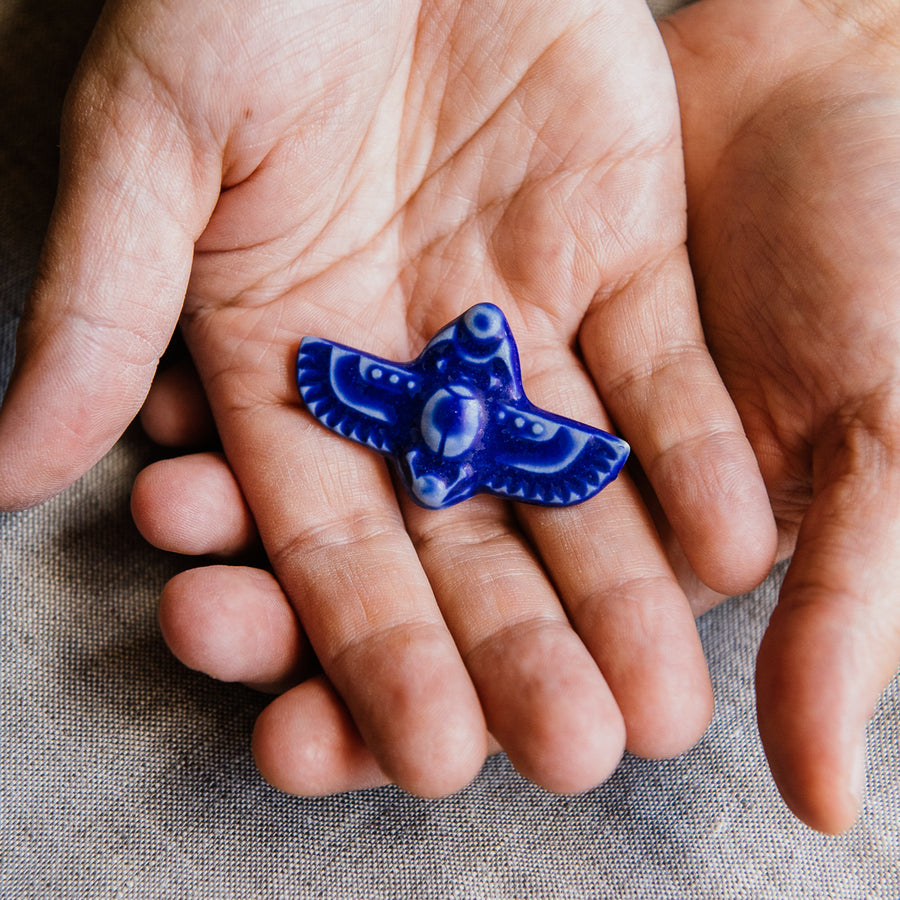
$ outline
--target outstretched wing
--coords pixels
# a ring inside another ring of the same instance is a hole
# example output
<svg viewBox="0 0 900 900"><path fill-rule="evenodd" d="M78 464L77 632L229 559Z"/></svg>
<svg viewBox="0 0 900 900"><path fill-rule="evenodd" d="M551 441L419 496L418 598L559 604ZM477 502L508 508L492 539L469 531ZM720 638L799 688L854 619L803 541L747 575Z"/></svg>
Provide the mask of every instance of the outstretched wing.
<svg viewBox="0 0 900 900"><path fill-rule="evenodd" d="M418 398L422 385L422 377L415 369L363 353L355 349L318 338L306 337L301 343L297 359L297 381L300 394L309 412L330 430L382 453L390 454L397 451L397 437L406 433L413 409L422 403Z"/></svg>
<svg viewBox="0 0 900 900"><path fill-rule="evenodd" d="M599 429L558 416L535 407L526 401L518 404L497 404L484 442L493 460L481 470L483 487L490 492L519 501L561 506L571 505L589 499L616 477L627 459L630 448L626 442Z"/></svg>

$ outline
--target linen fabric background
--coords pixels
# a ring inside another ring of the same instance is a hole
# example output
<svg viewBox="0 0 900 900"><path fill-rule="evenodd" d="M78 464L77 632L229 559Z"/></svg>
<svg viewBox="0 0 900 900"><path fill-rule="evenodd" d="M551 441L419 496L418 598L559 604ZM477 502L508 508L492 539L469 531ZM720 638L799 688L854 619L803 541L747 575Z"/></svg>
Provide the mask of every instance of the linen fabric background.
<svg viewBox="0 0 900 900"><path fill-rule="evenodd" d="M717 696L716 718L700 745L680 758L658 763L627 757L607 784L581 797L554 797L520 779L503 756L491 759L473 785L450 799L423 802L391 787L317 800L287 797L268 787L256 773L248 748L253 719L267 701L253 692L190 673L170 656L157 630L155 609L160 587L183 563L144 544L131 523L128 504L132 477L157 451L134 429L76 486L38 509L0 516L0 898L62 898L405 898L642 898L900 898L900 680L887 688L870 727L867 797L859 824L844 837L826 838L797 823L783 806L770 777L756 732L753 685L754 655L776 597L781 570L753 594L732 601L698 620ZM13 366L15 325L30 283L54 191L60 99L98 10L98 0L0 0L0 390ZM659 14L679 3L651 3Z"/></svg>

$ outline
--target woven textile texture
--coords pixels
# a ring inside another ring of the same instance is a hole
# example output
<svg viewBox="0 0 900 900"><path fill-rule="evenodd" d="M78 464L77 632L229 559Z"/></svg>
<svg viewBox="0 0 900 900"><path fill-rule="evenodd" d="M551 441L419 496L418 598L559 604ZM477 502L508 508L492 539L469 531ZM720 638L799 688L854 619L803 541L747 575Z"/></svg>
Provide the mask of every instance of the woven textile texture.
<svg viewBox="0 0 900 900"><path fill-rule="evenodd" d="M724 605L699 621L717 695L716 718L702 742L684 757L662 763L626 758L609 783L577 799L552 796L521 780L503 756L491 759L472 786L450 799L422 802L392 787L314 801L285 796L266 786L254 769L248 748L251 725L266 700L243 688L221 685L186 670L170 656L157 631L155 607L160 588L181 563L143 544L130 521L128 503L131 480L155 452L138 433L130 431L98 466L67 492L38 509L0 516L0 899L125 898L214 900L260 898L597 898L678 900L682 898L900 898L900 680L887 688L870 727L867 798L859 824L844 837L826 838L799 824L785 809L771 780L756 732L753 689L754 655L779 588L779 570L756 592ZM99 7L96 0L0 0L0 390L12 369L16 321L31 280L53 193L61 96Z"/></svg>

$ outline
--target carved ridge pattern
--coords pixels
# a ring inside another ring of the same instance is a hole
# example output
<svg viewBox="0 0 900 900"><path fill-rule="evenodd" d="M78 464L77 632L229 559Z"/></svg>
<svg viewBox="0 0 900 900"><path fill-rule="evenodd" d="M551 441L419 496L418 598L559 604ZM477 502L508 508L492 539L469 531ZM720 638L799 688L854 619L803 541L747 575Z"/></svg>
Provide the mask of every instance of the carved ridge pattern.
<svg viewBox="0 0 900 900"><path fill-rule="evenodd" d="M439 331L412 363L397 363L317 337L303 338L297 357L297 385L306 408L324 426L342 436L391 457L410 496L422 506L435 509L450 506L483 491L517 501L562 507L589 499L617 476L629 453L628 444L611 434L537 408L527 399L523 389L516 345L502 310L490 303L478 304Z"/></svg>

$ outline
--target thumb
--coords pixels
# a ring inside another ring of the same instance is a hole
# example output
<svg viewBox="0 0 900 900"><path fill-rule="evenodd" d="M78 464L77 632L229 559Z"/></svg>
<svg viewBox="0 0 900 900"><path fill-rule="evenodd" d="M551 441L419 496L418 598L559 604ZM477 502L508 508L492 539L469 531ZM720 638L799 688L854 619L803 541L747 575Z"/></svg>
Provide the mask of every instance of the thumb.
<svg viewBox="0 0 900 900"><path fill-rule="evenodd" d="M849 828L856 819L864 788L865 728L880 693L895 673L900 655L900 604L896 603L900 574L900 517L896 516L900 494L900 449L889 428L870 425L859 417L844 432L839 444L814 452L815 492L799 532L796 552L783 585L780 600L761 646L757 670L757 697L760 731L775 781L790 808L810 826L832 834Z"/></svg>
<svg viewBox="0 0 900 900"><path fill-rule="evenodd" d="M176 114L155 98L152 79L136 65L101 66L88 61L70 92L63 123L59 190L35 284L20 325L16 365L0 414L0 509L24 508L47 498L77 479L111 447L137 412L150 385L158 361L177 322L191 267L193 244L214 204L219 185L201 185L194 175L200 169Z"/></svg>

